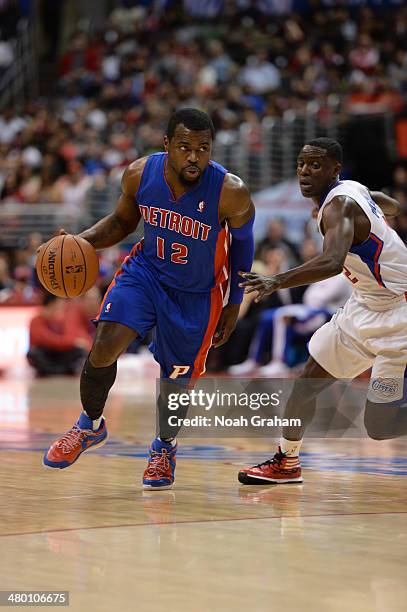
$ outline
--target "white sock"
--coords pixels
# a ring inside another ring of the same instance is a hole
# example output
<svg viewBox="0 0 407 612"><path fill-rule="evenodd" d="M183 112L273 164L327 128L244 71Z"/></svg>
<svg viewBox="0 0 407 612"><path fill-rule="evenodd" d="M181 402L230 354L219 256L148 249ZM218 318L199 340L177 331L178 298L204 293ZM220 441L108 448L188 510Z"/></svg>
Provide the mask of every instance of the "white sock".
<svg viewBox="0 0 407 612"><path fill-rule="evenodd" d="M167 442L171 443L172 447L175 447L177 443L177 442L176 438L171 438L173 439L166 439L165 442ZM159 437L159 438L161 441L163 440Z"/></svg>
<svg viewBox="0 0 407 612"><path fill-rule="evenodd" d="M97 419L92 421L93 425L92 424L92 428L95 432L98 429L101 423L103 417L101 415L101 417ZM89 417L87 418L92 418L85 412L87 411L83 411L85 415Z"/></svg>
<svg viewBox="0 0 407 612"><path fill-rule="evenodd" d="M286 456L293 457L298 457L302 442L302 440L297 441L293 441L285 439L286 438L281 438L280 442L280 446L281 450Z"/></svg>
<svg viewBox="0 0 407 612"><path fill-rule="evenodd" d="M103 417L101 415L101 417L95 420L93 420L93 430L97 430L99 428Z"/></svg>

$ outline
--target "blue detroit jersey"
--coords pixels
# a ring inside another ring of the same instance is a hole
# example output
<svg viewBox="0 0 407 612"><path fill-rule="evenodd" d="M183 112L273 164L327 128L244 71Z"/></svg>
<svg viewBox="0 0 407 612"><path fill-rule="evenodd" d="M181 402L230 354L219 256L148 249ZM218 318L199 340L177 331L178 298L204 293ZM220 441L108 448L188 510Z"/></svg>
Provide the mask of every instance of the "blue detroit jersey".
<svg viewBox="0 0 407 612"><path fill-rule="evenodd" d="M156 153L149 156L144 169L136 199L144 220L144 237L136 255L152 268L163 285L184 291L197 292L207 292L224 282L228 276L229 238L227 227L222 227L219 221L219 201L223 183L227 170L212 160L203 173L199 183L175 200L173 193L165 178L164 170L167 157L167 153Z"/></svg>

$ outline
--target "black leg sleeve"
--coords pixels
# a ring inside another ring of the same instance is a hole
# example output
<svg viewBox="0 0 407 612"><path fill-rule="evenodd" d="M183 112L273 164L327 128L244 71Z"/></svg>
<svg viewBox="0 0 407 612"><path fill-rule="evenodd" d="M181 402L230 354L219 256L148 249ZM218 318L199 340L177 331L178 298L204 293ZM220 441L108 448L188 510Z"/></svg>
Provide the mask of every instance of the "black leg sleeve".
<svg viewBox="0 0 407 612"><path fill-rule="evenodd" d="M96 368L91 364L88 357L82 370L80 382L80 392L83 409L92 420L96 420L102 415L109 392L115 381L117 372L117 361L106 367Z"/></svg>
<svg viewBox="0 0 407 612"><path fill-rule="evenodd" d="M187 381L180 383L170 379L165 379L160 381L160 391L157 404L156 434L163 440L175 438L178 434L182 426L177 424L179 418L182 421L187 415L189 407L189 403L185 406L179 406L176 411L169 409L169 400L172 395L176 396L188 394ZM171 423L173 418L174 424Z"/></svg>

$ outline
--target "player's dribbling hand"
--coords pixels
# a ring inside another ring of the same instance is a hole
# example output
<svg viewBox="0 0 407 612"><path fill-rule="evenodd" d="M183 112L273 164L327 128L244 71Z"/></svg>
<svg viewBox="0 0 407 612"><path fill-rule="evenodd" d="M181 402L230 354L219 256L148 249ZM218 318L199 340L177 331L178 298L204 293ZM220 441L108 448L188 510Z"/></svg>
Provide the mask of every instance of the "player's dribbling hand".
<svg viewBox="0 0 407 612"><path fill-rule="evenodd" d="M238 285L245 288L245 293L248 294L256 291L258 295L257 295L254 302L258 302L265 296L271 294L280 288L280 285L276 278L272 276L270 277L259 274L246 272L239 272L239 275L246 280Z"/></svg>
<svg viewBox="0 0 407 612"><path fill-rule="evenodd" d="M223 308L212 342L212 346L216 348L226 343L236 326L237 319L239 314L240 304L229 304Z"/></svg>
<svg viewBox="0 0 407 612"><path fill-rule="evenodd" d="M68 232L62 228L55 233L53 237L61 235L68 235ZM37 249L36 252L37 256L38 254L41 249L46 243L42 243Z"/></svg>

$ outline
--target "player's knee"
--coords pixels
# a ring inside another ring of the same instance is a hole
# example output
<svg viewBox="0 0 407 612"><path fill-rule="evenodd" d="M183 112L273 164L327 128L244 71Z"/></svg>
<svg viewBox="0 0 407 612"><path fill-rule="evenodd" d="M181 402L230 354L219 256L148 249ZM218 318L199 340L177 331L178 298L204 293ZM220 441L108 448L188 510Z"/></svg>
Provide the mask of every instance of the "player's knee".
<svg viewBox="0 0 407 612"><path fill-rule="evenodd" d="M92 366L96 368L107 367L113 364L117 359L119 355L117 351L106 339L101 338L99 339L95 339L89 358Z"/></svg>
<svg viewBox="0 0 407 612"><path fill-rule="evenodd" d="M126 350L129 345L138 335L135 331L124 325L108 322L100 322L97 331L96 335L89 358L91 364L95 367L107 367L116 362L119 356Z"/></svg>
<svg viewBox="0 0 407 612"><path fill-rule="evenodd" d="M305 364L302 370L299 375L299 378L303 379L316 377L317 372L316 369L317 363L310 357Z"/></svg>
<svg viewBox="0 0 407 612"><path fill-rule="evenodd" d="M323 384L332 384L336 379L327 371L323 368L310 356L303 369L300 375L300 378L317 379L323 381L327 381Z"/></svg>

